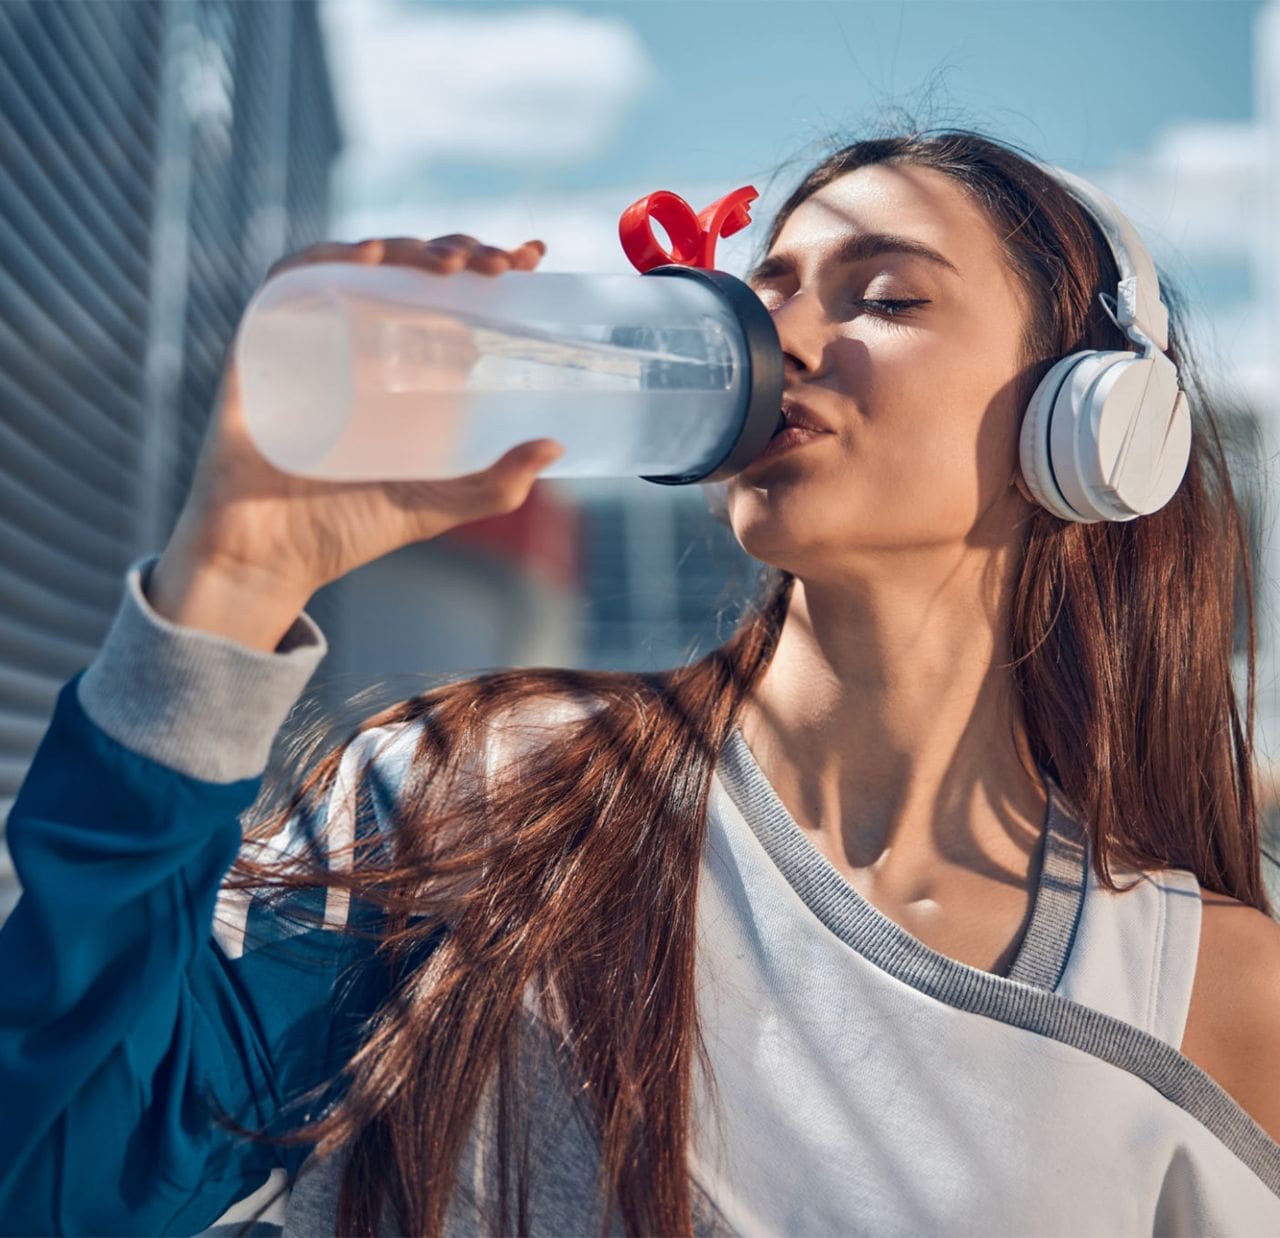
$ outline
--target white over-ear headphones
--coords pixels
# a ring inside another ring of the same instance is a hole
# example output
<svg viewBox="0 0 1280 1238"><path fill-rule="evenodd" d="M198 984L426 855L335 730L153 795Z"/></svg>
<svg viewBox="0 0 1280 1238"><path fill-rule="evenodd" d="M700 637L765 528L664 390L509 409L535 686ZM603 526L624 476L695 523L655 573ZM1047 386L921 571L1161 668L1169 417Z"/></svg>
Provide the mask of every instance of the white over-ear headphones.
<svg viewBox="0 0 1280 1238"><path fill-rule="evenodd" d="M1062 519L1075 522L1126 521L1158 510L1170 500L1185 474L1190 452L1191 422L1186 396L1179 388L1176 366L1167 355L1168 310L1161 299L1155 267L1136 230L1110 198L1084 179L1049 164L1037 165L1054 178L1094 217L1115 258L1120 277L1117 297L1102 300L1117 325L1142 351L1081 350L1054 363L1035 389L1021 424L1020 460L1023 477L1037 502ZM726 482L703 484L708 507L717 519L728 524Z"/></svg>
<svg viewBox="0 0 1280 1238"><path fill-rule="evenodd" d="M1185 474L1190 452L1191 422L1186 396L1179 388L1176 366L1168 356L1168 317L1152 261L1136 230L1110 198L1082 178L1058 168L1041 164L1095 219L1114 256L1121 277L1117 297L1103 302L1119 327L1142 351L1081 350L1056 362L1037 386L1023 419L1020 438L1020 463L1026 484L1040 504L1062 519L1077 522L1126 521L1158 510L1170 500Z"/></svg>

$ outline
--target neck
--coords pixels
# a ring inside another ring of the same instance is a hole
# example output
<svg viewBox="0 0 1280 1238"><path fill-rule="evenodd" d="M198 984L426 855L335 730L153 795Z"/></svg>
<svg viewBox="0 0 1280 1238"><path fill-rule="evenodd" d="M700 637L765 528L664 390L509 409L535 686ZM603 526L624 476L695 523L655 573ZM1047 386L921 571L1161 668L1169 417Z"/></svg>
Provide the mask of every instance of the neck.
<svg viewBox="0 0 1280 1238"><path fill-rule="evenodd" d="M742 712L742 735L789 811L825 855L887 897L912 902L964 872L1024 883L1043 828L1046 796L1025 736L1011 670L1002 607L983 604L981 582L958 569L916 588L908 570L895 570L891 584L836 587L797 579L776 653Z"/></svg>

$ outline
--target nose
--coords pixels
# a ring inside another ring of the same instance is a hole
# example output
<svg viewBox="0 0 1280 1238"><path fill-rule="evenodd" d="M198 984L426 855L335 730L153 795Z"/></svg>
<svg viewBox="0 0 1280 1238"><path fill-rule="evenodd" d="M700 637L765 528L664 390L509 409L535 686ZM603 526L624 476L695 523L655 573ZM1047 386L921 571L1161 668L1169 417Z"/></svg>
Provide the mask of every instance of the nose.
<svg viewBox="0 0 1280 1238"><path fill-rule="evenodd" d="M770 312L783 351L784 371L789 372L794 369L810 373L816 372L820 366L823 347L822 333L818 329L820 314L816 299L811 294L802 292L792 295Z"/></svg>

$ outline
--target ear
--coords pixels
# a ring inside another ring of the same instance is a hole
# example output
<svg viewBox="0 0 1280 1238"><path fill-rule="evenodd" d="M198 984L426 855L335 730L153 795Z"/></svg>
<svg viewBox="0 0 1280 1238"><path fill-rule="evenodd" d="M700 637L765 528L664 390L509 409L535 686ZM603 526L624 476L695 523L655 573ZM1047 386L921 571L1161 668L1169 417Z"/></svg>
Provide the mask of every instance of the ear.
<svg viewBox="0 0 1280 1238"><path fill-rule="evenodd" d="M1027 485L1019 464L1014 470L1010 483L1027 502L1033 506L1040 506L1040 504Z"/></svg>

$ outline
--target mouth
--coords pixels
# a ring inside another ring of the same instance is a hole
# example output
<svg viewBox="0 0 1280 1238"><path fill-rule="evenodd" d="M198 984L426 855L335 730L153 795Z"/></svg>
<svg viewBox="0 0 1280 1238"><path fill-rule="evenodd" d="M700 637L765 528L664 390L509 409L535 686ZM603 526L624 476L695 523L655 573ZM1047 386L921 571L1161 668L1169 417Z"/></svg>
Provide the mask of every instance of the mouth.
<svg viewBox="0 0 1280 1238"><path fill-rule="evenodd" d="M789 429L795 428L817 433L833 433L833 427L823 418L788 394L784 396L781 402L778 421L774 431L775 437Z"/></svg>
<svg viewBox="0 0 1280 1238"><path fill-rule="evenodd" d="M771 438L752 463L768 459L833 433L815 417L794 405L784 402L777 425Z"/></svg>

